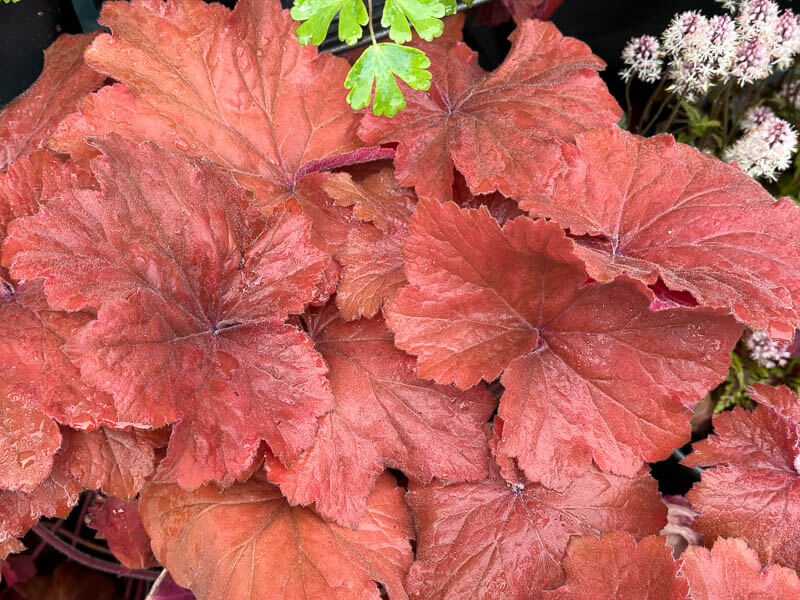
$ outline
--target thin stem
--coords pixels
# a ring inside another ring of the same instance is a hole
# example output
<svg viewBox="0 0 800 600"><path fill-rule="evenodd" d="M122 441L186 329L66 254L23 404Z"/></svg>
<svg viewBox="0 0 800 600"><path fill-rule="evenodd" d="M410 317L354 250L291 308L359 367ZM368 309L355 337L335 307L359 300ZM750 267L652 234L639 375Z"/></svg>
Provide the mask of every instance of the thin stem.
<svg viewBox="0 0 800 600"><path fill-rule="evenodd" d="M94 492L88 492L83 499L76 524L73 531L73 536L70 536L72 540L72 545L75 546L80 538L80 534L90 505L94 498Z"/></svg>
<svg viewBox="0 0 800 600"><path fill-rule="evenodd" d="M152 585L148 594L144 600L153 600L156 592L168 575L167 569L162 569L162 570Z"/></svg>
<svg viewBox="0 0 800 600"><path fill-rule="evenodd" d="M626 83L625 89L626 111L626 122L628 130L632 130L632 125L631 121L632 115L632 108L630 96L630 91L633 78L634 77L630 77Z"/></svg>
<svg viewBox="0 0 800 600"><path fill-rule="evenodd" d="M682 98L678 98L666 122L662 127L661 132L667 132L672 124L680 109L682 104Z"/></svg>
<svg viewBox="0 0 800 600"><path fill-rule="evenodd" d="M664 109L668 104L670 100L676 97L676 93L670 93L661 103L656 113L650 121L639 133L640 135L644 136L646 133L657 121Z"/></svg>
<svg viewBox="0 0 800 600"><path fill-rule="evenodd" d="M367 0L369 19L369 29L372 45L377 45L377 43L374 31L373 22L373 5L372 0Z"/></svg>
<svg viewBox="0 0 800 600"><path fill-rule="evenodd" d="M651 95L648 100L643 111L638 123L640 125L645 122L649 115L651 109L655 100L658 96L663 90L667 80L665 74L661 79L658 86ZM629 127L630 130L633 131L633 127ZM642 128L637 127L637 131Z"/></svg>
<svg viewBox="0 0 800 600"><path fill-rule="evenodd" d="M111 556L114 556L107 548L93 543L62 529L57 534L65 537L72 542L73 547L74 545L79 544L94 551Z"/></svg>
<svg viewBox="0 0 800 600"><path fill-rule="evenodd" d="M38 523L30 529L37 534L42 540L47 541L49 545L70 559L92 569L122 577L127 577L152 581L158 577L158 574L149 570L130 570L119 564L95 558L75 548L61 539L46 527Z"/></svg>
<svg viewBox="0 0 800 600"><path fill-rule="evenodd" d="M726 90L725 94L723 97L723 120L722 127L723 137L722 135L723 142L723 146L720 150L724 150L728 139L729 134L728 130L729 124L730 101L732 85L729 85Z"/></svg>

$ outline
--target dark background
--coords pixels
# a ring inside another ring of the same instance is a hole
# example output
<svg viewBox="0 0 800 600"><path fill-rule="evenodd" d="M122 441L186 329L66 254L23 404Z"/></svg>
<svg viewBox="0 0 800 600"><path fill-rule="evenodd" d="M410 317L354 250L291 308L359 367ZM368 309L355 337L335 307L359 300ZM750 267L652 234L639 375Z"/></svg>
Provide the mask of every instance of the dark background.
<svg viewBox="0 0 800 600"><path fill-rule="evenodd" d="M21 0L15 4L5 4L0 1L0 105L5 104L27 88L37 77L42 67L42 51L62 32L74 33L92 30L96 25L96 5L103 0ZM609 65L605 77L617 99L622 91L616 74L620 69L619 55L628 38L646 33L658 35L668 23L672 15L683 10L698 9L708 14L721 12L719 5L712 0L565 0L552 19L565 34L576 37L588 43ZM506 37L513 27L510 23L495 27L475 26L470 22L465 32L465 40L479 52L481 65L489 69L500 63L508 49ZM789 1L781 0L781 7L800 5L800 0ZM232 5L236 0L226 0L225 4ZM642 92L634 87L634 94Z"/></svg>

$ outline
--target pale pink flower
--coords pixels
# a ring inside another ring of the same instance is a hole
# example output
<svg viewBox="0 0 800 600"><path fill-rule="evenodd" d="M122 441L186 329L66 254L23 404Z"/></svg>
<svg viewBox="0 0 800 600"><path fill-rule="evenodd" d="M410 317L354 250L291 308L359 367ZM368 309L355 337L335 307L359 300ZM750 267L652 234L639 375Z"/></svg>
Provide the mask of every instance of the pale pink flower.
<svg viewBox="0 0 800 600"><path fill-rule="evenodd" d="M622 55L623 62L628 66L620 74L624 81L628 81L634 77L649 83L657 81L661 76L663 61L660 56L660 44L655 37L648 35L631 39L623 50Z"/></svg>
<svg viewBox="0 0 800 600"><path fill-rule="evenodd" d="M752 331L745 340L745 343L753 360L766 368L773 368L777 366L784 367L791 356L791 349L789 344L784 343L771 339L764 331Z"/></svg>
<svg viewBox="0 0 800 600"><path fill-rule="evenodd" d="M777 118L773 110L765 106L759 106L757 107L752 107L746 112L741 124L743 130L748 131L765 123L773 120Z"/></svg>
<svg viewBox="0 0 800 600"><path fill-rule="evenodd" d="M771 0L745 0L739 4L739 13L736 19L743 37L748 38L754 35L773 35L777 27L779 18L779 8L777 3Z"/></svg>
<svg viewBox="0 0 800 600"><path fill-rule="evenodd" d="M787 9L781 15L775 30L775 40L772 52L772 60L778 69L786 69L791 66L795 56L800 52L800 22L797 17L792 11Z"/></svg>
<svg viewBox="0 0 800 600"><path fill-rule="evenodd" d="M763 178L775 181L778 173L787 169L797 148L797 133L787 121L777 118L773 118L749 130L725 152L724 159L729 162L735 162L744 171L755 178Z"/></svg>
<svg viewBox="0 0 800 600"><path fill-rule="evenodd" d="M736 77L741 85L748 84L758 80L764 79L770 75L771 71L771 53L769 48L762 37L758 35L754 35L740 43L737 49L731 70L731 74Z"/></svg>

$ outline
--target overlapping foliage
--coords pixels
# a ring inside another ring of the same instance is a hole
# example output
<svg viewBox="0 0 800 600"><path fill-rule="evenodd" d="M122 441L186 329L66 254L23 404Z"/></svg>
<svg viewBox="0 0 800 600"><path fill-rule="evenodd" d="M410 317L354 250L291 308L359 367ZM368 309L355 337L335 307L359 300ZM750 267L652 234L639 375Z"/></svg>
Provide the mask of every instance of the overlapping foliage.
<svg viewBox="0 0 800 600"><path fill-rule="evenodd" d="M696 546L676 560L659 536L667 515L647 466L689 441L692 409L724 376L744 325L788 338L800 324L800 247L795 237L800 208L772 198L744 172L664 136L646 139L618 130L619 108L596 73L604 65L586 46L538 20L521 22L504 65L488 74L457 33L462 21L454 16L437 42L410 41L430 56L433 81L429 92L405 90L408 106L395 119L351 112L341 89L348 62L298 45L293 19L272 0L241 0L233 11L197 0L107 2L102 18L112 33L62 42L49 53L43 82L68 63L72 74L51 92L69 114L50 114L52 100L30 92L0 115L1 156L9 157L0 178L0 359L0 559L22 549L19 540L40 517L65 516L86 488L108 497L94 506L89 519L124 565L140 569L157 561L200 599L335 598L483 598L536 599L602 598L727 599L743 588L767 598L789 598L798 592L800 505L800 403L790 390L757 387L755 412L740 409L715 418L716 432L688 461L709 468L690 497L700 514L697 525L711 551ZM615 566L598 572L597 556ZM725 581L735 569L742 582Z"/></svg>

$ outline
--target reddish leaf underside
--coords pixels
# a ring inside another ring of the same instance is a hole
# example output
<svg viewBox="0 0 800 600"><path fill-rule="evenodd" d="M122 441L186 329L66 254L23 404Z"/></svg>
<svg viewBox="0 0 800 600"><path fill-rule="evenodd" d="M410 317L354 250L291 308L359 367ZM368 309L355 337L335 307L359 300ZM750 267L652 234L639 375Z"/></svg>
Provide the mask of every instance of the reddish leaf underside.
<svg viewBox="0 0 800 600"><path fill-rule="evenodd" d="M91 508L89 514L89 525L97 531L98 537L106 540L114 556L126 567L130 569L143 569L157 565L151 549L150 539L145 531L141 520L137 501L124 501L114 496L110 496L95 503Z"/></svg>
<svg viewBox="0 0 800 600"><path fill-rule="evenodd" d="M605 282L623 273L649 284L661 278L669 289L689 291L702 306L724 308L755 329L769 330L771 335L789 339L800 322L800 243L796 234L800 218L800 209L787 199L776 202L759 184L739 169L688 146L676 143L670 135L642 138L618 129L588 132L577 137L578 152L571 159L572 167L549 187L521 200L520 206L535 215L553 218L574 235L601 236L580 238L576 251L586 262L589 276Z"/></svg>
<svg viewBox="0 0 800 600"><path fill-rule="evenodd" d="M143 493L140 508L145 527L151 538L156 557L170 572L178 584L189 588L202 600L315 600L321 598L334 600L379 599L376 581L384 586L391 600L404 600L403 579L413 558L409 540L413 536L411 519L400 489L388 473L379 478L367 504L366 512L354 531L325 521L310 509L290 506L275 486L271 486L257 475L245 483L237 484L223 492L207 486L190 493L170 485L148 485Z"/></svg>
<svg viewBox="0 0 800 600"><path fill-rule="evenodd" d="M116 136L93 142L104 154L91 164L103 191L69 191L54 199L36 216L12 223L2 258L15 278L44 278L50 306L66 310L99 309L98 319L86 325L66 344L67 355L80 367L83 380L112 395L120 424L154 428L176 421L166 458L158 471L162 478L192 488L212 479L228 484L249 468L263 439L276 455L289 464L313 441L317 419L334 403L323 374L327 369L306 335L283 322L289 313L299 313L312 298L328 259L310 243L308 219L284 210L265 221L247 202L246 194L225 171L206 161L190 161L151 144L141 146Z"/></svg>
<svg viewBox="0 0 800 600"><path fill-rule="evenodd" d="M710 544L719 537L742 537L758 554L762 562L780 564L798 570L800 566L800 482L800 405L796 396L787 387L775 388L758 384L751 393L759 405L752 413L740 408L714 416L715 434L695 445L695 451L683 462L692 466L714 466L703 471L701 480L686 496L700 513L693 526L703 534L705 543Z"/></svg>
<svg viewBox="0 0 800 600"><path fill-rule="evenodd" d="M571 142L576 134L591 128L614 126L621 114L621 110L596 72L606 66L582 42L562 36L550 22L526 21L511 36L512 48L504 63L495 71L486 74L477 64L475 54L462 42L417 43L431 59L432 86L428 92L403 89L408 106L393 118L365 115L359 130L360 137L369 144L398 143L394 172L401 184L415 187L419 196L451 200L455 169L463 175L473 193L499 192L516 198L550 180L564 168L560 139Z"/></svg>
<svg viewBox="0 0 800 600"><path fill-rule="evenodd" d="M637 543L631 535L619 532L612 532L599 537L575 537L570 541L563 564L566 575L566 583L558 589L544 593L543 600L688 600L688 582L678 575L679 563L673 559L672 552L664 537L648 537Z"/></svg>
<svg viewBox="0 0 800 600"><path fill-rule="evenodd" d="M75 111L79 100L102 85L106 78L83 63L83 52L97 34L90 33L79 35L62 35L45 51L43 72L34 84L23 94L7 105L0 113L0 170L5 168L19 157L30 154L43 147L63 118Z"/></svg>
<svg viewBox="0 0 800 600"><path fill-rule="evenodd" d="M426 487L412 485L407 496L415 520L417 533L417 559L408 575L407 586L410 597L422 600L449 600L453 598L502 598L506 600L526 600L539 597L542 590L557 587L564 579L561 564L570 535L590 535L617 530L629 532L638 538L657 532L664 525L666 510L658 496L656 482L643 471L631 479L602 473L593 468L573 480L570 486L562 493L549 490L537 484L514 486L506 482L492 465L489 479L479 483L447 484L437 481Z"/></svg>
<svg viewBox="0 0 800 600"><path fill-rule="evenodd" d="M99 21L112 30L112 35L100 35L85 54L88 65L122 83L104 89L81 102L81 114L63 125L56 138L54 147L84 157L92 152L82 142L85 135L103 135L112 131L139 141L153 141L166 148L193 157L205 157L234 172L239 182L255 193L258 204L269 210L293 194L295 183L307 172L375 159L375 151L357 151L362 145L355 134L359 118L346 103L343 82L349 66L345 60L296 43L296 24L276 1L244 0L232 12L220 4L193 0L105 2Z"/></svg>
<svg viewBox="0 0 800 600"><path fill-rule="evenodd" d="M770 565L763 569L756 553L741 539L718 539L711 550L696 546L689 547L682 557L681 571L688 580L692 600L785 600L791 598L800 598L800 580L795 572L790 569L776 565Z"/></svg>
<svg viewBox="0 0 800 600"><path fill-rule="evenodd" d="M290 502L304 504L315 502L316 509L321 515L353 528L360 519L375 481L386 466L400 469L412 480L428 484L434 476L453 481L482 480L487 474L488 450L482 429L497 404L482 385L465 392L451 386L440 386L415 376L415 359L394 347L391 333L379 318L346 323L339 318L335 307L329 307L313 317L309 326L317 348L329 367L329 378L336 401L334 410L322 418L317 443L287 470L274 460L269 473L270 480L278 484Z"/></svg>
<svg viewBox="0 0 800 600"><path fill-rule="evenodd" d="M155 449L165 446L167 442L167 433L164 429L155 431L130 429L124 430L117 430L104 427L94 431L85 432L70 430L64 430L65 446L69 448L68 467L73 476L87 489L96 489L125 500L134 499L146 481L156 470L156 458Z"/></svg>
<svg viewBox="0 0 800 600"><path fill-rule="evenodd" d="M498 413L505 422L499 452L516 458L529 479L562 490L594 460L605 471L632 476L645 460L660 460L689 439L690 406L726 375L730 353L742 330L732 319L711 311L683 308L649 311L650 299L639 284L624 278L609 284L588 283L582 262L572 254L574 245L556 224L519 217L501 228L486 210L459 210L455 205L422 200L411 222L411 234L403 247L409 284L385 310L397 346L419 357L419 376L468 388L482 378L490 382L503 372L505 390Z"/></svg>

